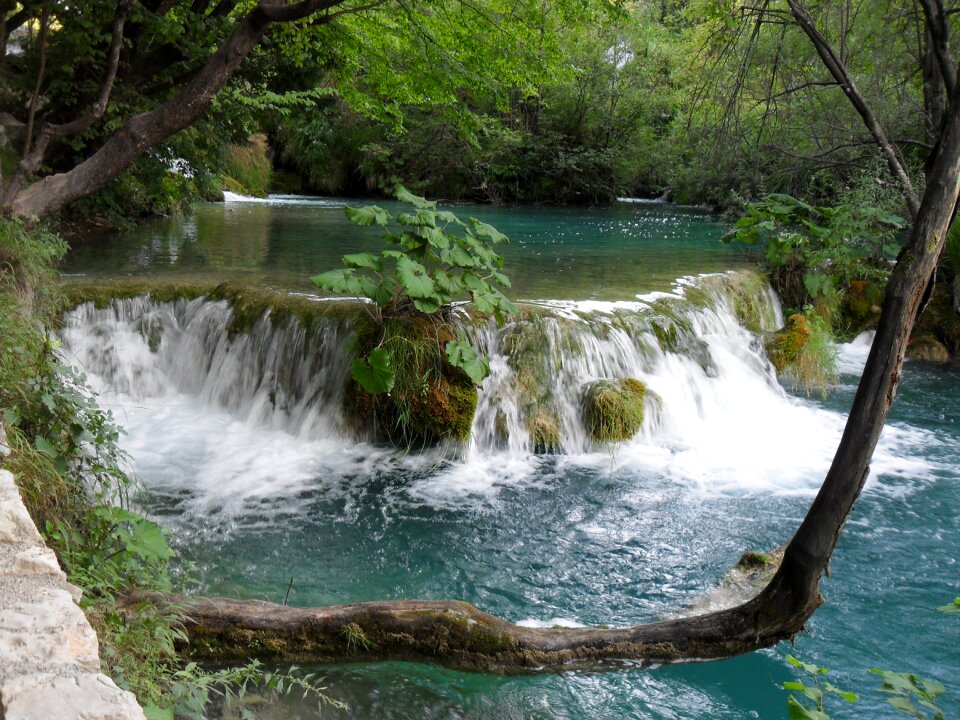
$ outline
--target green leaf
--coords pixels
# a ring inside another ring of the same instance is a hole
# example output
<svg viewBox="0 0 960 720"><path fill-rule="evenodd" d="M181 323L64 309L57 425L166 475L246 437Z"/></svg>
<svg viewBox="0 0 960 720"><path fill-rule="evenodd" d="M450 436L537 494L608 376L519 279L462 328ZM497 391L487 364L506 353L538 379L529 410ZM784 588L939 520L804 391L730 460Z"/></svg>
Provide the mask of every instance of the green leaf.
<svg viewBox="0 0 960 720"><path fill-rule="evenodd" d="M404 213L400 213L396 219L399 224L410 227L436 227L436 214L428 210L418 210L416 214Z"/></svg>
<svg viewBox="0 0 960 720"><path fill-rule="evenodd" d="M375 225L386 226L389 222L391 217L389 211L374 205L372 206L364 206L359 208L347 207L344 208L347 217L354 223L361 226L371 226Z"/></svg>
<svg viewBox="0 0 960 720"><path fill-rule="evenodd" d="M143 709L146 720L174 720L174 713L172 708L161 708L150 701L143 706Z"/></svg>
<svg viewBox="0 0 960 720"><path fill-rule="evenodd" d="M401 202L407 203L421 209L432 209L436 208L436 202L427 200L421 196L417 196L411 193L403 186L399 186L396 190L395 197Z"/></svg>
<svg viewBox="0 0 960 720"><path fill-rule="evenodd" d="M441 251L440 256L441 260L450 265L459 268L468 268L477 266L478 262L474 257L461 246L457 245L447 250Z"/></svg>
<svg viewBox="0 0 960 720"><path fill-rule="evenodd" d="M367 358L355 358L352 364L351 373L353 378L368 392L372 394L388 393L394 387L395 375L392 369L392 359L389 352L383 348L377 348L370 353Z"/></svg>
<svg viewBox="0 0 960 720"><path fill-rule="evenodd" d="M433 227L421 227L421 235L428 241L430 245L441 250L447 249L451 246L450 238L443 230Z"/></svg>
<svg viewBox="0 0 960 720"><path fill-rule="evenodd" d="M829 716L824 713L817 710L805 707L795 696L791 695L787 701L789 720L830 720Z"/></svg>
<svg viewBox="0 0 960 720"><path fill-rule="evenodd" d="M352 269L337 269L314 276L310 279L316 286L327 291L339 294L345 294L350 292L351 280L355 274Z"/></svg>
<svg viewBox="0 0 960 720"><path fill-rule="evenodd" d="M960 613L960 597L957 597L952 603L938 607L937 610L944 613L951 614Z"/></svg>
<svg viewBox="0 0 960 720"><path fill-rule="evenodd" d="M394 297L398 284L395 276L391 275L386 275L377 286L371 296L378 306L382 308L386 307Z"/></svg>
<svg viewBox="0 0 960 720"><path fill-rule="evenodd" d="M449 224L454 224L463 227L466 225L453 213L448 211L437 211L436 214L437 219Z"/></svg>
<svg viewBox="0 0 960 720"><path fill-rule="evenodd" d="M794 681L785 682L781 685L784 690L797 691L801 692L805 691L806 687L803 683L798 682Z"/></svg>
<svg viewBox="0 0 960 720"><path fill-rule="evenodd" d="M413 298L412 301L415 307L421 312L428 314L432 314L438 311L442 303L440 298L434 297L430 297L428 298Z"/></svg>
<svg viewBox="0 0 960 720"><path fill-rule="evenodd" d="M342 257L344 264L352 268L368 268L379 272L382 268L382 260L371 253L360 253L356 254L349 254Z"/></svg>
<svg viewBox="0 0 960 720"><path fill-rule="evenodd" d="M916 708L908 697L899 695L893 697L887 698L887 703L899 711L906 714L916 716Z"/></svg>
<svg viewBox="0 0 960 720"><path fill-rule="evenodd" d="M477 352L466 340L456 340L447 342L446 347L447 358L450 364L463 370L475 385L480 386L484 379L489 373L489 363L486 357Z"/></svg>
<svg viewBox="0 0 960 720"><path fill-rule="evenodd" d="M52 459L57 459L60 457L57 448L52 443L42 436L36 436L35 438L34 445L38 452Z"/></svg>
<svg viewBox="0 0 960 720"><path fill-rule="evenodd" d="M475 218L469 218L469 221L474 231L478 237L487 238L495 244L505 243L509 241L508 237L492 226Z"/></svg>
<svg viewBox="0 0 960 720"><path fill-rule="evenodd" d="M461 293L466 289L461 279L448 273L444 269L439 269L434 272L434 278L436 286L440 288L445 293L452 295Z"/></svg>
<svg viewBox="0 0 960 720"><path fill-rule="evenodd" d="M397 259L397 274L401 285L411 298L429 298L435 295L434 282L427 272L423 265L406 257L402 257Z"/></svg>
<svg viewBox="0 0 960 720"><path fill-rule="evenodd" d="M825 683L825 687L826 691L838 696L851 703L856 702L859 698L854 692L844 691L829 683Z"/></svg>

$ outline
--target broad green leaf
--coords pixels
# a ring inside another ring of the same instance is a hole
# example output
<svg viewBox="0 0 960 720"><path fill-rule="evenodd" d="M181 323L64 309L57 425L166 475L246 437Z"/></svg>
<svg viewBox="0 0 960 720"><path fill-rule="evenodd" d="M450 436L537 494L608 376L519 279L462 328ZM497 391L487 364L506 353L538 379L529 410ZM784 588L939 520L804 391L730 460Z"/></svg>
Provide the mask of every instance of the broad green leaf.
<svg viewBox="0 0 960 720"><path fill-rule="evenodd" d="M34 445L37 451L51 459L59 459L59 453L56 447L45 438L41 436L36 436L35 438Z"/></svg>
<svg viewBox="0 0 960 720"><path fill-rule="evenodd" d="M397 288L397 281L394 275L389 275L383 278L371 295L372 299L376 302L379 307L384 308L390 303L394 296Z"/></svg>
<svg viewBox="0 0 960 720"><path fill-rule="evenodd" d="M829 716L824 713L814 709L810 709L804 706L795 696L791 695L787 699L788 711L788 716L789 720L830 720Z"/></svg>
<svg viewBox="0 0 960 720"><path fill-rule="evenodd" d="M426 238L430 245L441 250L449 249L451 243L448 235L438 228L432 227L421 227L421 235Z"/></svg>
<svg viewBox="0 0 960 720"><path fill-rule="evenodd" d="M436 214L437 219L449 224L454 224L463 227L466 225L453 213L448 211L437 211Z"/></svg>
<svg viewBox="0 0 960 720"><path fill-rule="evenodd" d="M350 292L351 285L350 281L354 276L355 272L351 269L339 269L326 272L312 277L311 280L316 286L327 291L339 294L345 294Z"/></svg>
<svg viewBox="0 0 960 720"><path fill-rule="evenodd" d="M379 272L382 268L382 260L371 253L360 253L356 254L349 254L342 257L344 264L352 268L368 268Z"/></svg>
<svg viewBox="0 0 960 720"><path fill-rule="evenodd" d="M394 387L395 375L392 369L392 359L389 352L383 348L377 348L370 353L367 358L355 358L352 364L351 373L353 378L366 390L372 394L388 393Z"/></svg>
<svg viewBox="0 0 960 720"><path fill-rule="evenodd" d="M440 298L433 296L428 298L413 298L412 301L414 305L419 311L427 314L431 314L438 311L442 303Z"/></svg>
<svg viewBox="0 0 960 720"><path fill-rule="evenodd" d="M509 242L508 237L492 226L475 218L470 218L469 221L474 231L478 237L487 238L496 244Z"/></svg>
<svg viewBox="0 0 960 720"><path fill-rule="evenodd" d="M896 709L906 714L916 716L917 710L909 698L901 695L887 698L887 703Z"/></svg>
<svg viewBox="0 0 960 720"><path fill-rule="evenodd" d="M450 364L463 370L475 385L480 386L484 379L489 373L489 363L486 357L477 352L475 348L464 340L456 340L447 342L446 347L447 358Z"/></svg>
<svg viewBox="0 0 960 720"><path fill-rule="evenodd" d="M489 291L490 287L488 283L473 272L468 271L463 273L462 279L465 286L470 290L476 292L485 292Z"/></svg>
<svg viewBox="0 0 960 720"><path fill-rule="evenodd" d="M414 195L401 185L396 190L396 197L399 201L413 205L417 208L422 209L432 209L436 208L436 202L428 200L422 197Z"/></svg>
<svg viewBox="0 0 960 720"><path fill-rule="evenodd" d="M374 205L372 206L364 206L359 208L347 207L344 208L347 217L354 223L361 226L371 226L375 225L386 226L390 220L390 213L384 209Z"/></svg>
<svg viewBox="0 0 960 720"><path fill-rule="evenodd" d="M441 251L440 256L442 261L454 267L465 268L476 267L478 264L477 260L459 245L455 245L448 250Z"/></svg>
<svg viewBox="0 0 960 720"><path fill-rule="evenodd" d="M851 703L858 701L858 696L852 692L842 690L827 682L824 686L826 691L838 696Z"/></svg>
<svg viewBox="0 0 960 720"><path fill-rule="evenodd" d="M435 213L429 210L418 210L416 214L406 213L400 213L396 219L399 224L410 227L436 227L436 221Z"/></svg>
<svg viewBox="0 0 960 720"><path fill-rule="evenodd" d="M784 682L781 687L785 690L796 691L803 692L807 687L802 683L794 681Z"/></svg>
<svg viewBox="0 0 960 720"><path fill-rule="evenodd" d="M511 287L511 282L505 274L496 271L492 274L497 283L505 287Z"/></svg>
<svg viewBox="0 0 960 720"><path fill-rule="evenodd" d="M435 295L434 282L427 272L423 265L406 257L402 257L397 259L397 275L402 287L411 298L429 298Z"/></svg>
<svg viewBox="0 0 960 720"><path fill-rule="evenodd" d="M434 274L435 284L444 292L450 295L461 293L466 289L461 279L449 274L444 269L438 269Z"/></svg>
<svg viewBox="0 0 960 720"><path fill-rule="evenodd" d="M147 720L174 720L174 713L172 708L161 708L150 701L143 706L144 715Z"/></svg>

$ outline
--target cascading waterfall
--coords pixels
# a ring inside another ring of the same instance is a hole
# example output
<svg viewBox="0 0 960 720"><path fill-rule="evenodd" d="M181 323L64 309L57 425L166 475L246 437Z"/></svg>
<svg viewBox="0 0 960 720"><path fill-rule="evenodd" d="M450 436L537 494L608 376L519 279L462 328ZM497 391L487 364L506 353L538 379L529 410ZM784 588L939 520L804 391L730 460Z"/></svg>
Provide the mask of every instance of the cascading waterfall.
<svg viewBox="0 0 960 720"><path fill-rule="evenodd" d="M184 465L201 464L200 474L226 498L230 476L253 495L283 482L308 486L313 477L354 477L397 463L434 470L419 486L424 493L481 491L535 472L531 463L545 453L567 461L639 465L716 492L762 489L810 491L810 479L823 474L842 427L843 417L786 394L765 356L761 333L782 325L781 310L771 289L751 274L731 273L680 281L674 293L656 293L631 302L538 303L525 305L519 317L500 328L463 317L462 328L490 358L491 373L480 389L470 444L453 464L441 454L410 454L364 444L365 434L343 410L352 352L349 315L322 316L306 328L295 318L275 323L267 312L246 332L238 331L229 302L200 299L158 303L146 298L115 300L102 310L86 303L66 315L62 333L65 354L92 378L108 402L150 429L132 431L135 455L158 456L156 427L162 423ZM614 444L593 442L584 423L583 396L592 381L635 378L647 387L644 425L631 440ZM881 444L874 464L893 472L910 465L894 443ZM173 483L172 471L164 470L166 484Z"/></svg>
<svg viewBox="0 0 960 720"><path fill-rule="evenodd" d="M233 311L226 301L207 302L203 298L160 303L141 297L113 300L108 308L98 310L89 302L67 314L62 331L64 346L71 359L94 378L99 390L122 394L135 401L181 392L198 397L204 404L223 409L251 424L284 431L304 439L338 437L345 432L341 398L348 379L350 358L348 344L350 329L340 322L325 323L317 329L307 329L295 318L276 328L267 314L260 318L249 332L230 333Z"/></svg>

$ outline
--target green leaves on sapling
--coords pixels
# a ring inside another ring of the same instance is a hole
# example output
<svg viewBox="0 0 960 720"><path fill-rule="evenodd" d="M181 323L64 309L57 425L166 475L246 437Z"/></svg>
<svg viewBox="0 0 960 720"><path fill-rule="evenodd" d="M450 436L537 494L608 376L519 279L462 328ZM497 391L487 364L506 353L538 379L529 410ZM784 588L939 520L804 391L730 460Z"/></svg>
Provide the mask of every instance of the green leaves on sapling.
<svg viewBox="0 0 960 720"><path fill-rule="evenodd" d="M359 357L354 359L351 369L352 378L371 394L377 394L391 392L395 382L395 374L392 368L392 360L389 352L383 348L376 348L365 358Z"/></svg>
<svg viewBox="0 0 960 720"><path fill-rule="evenodd" d="M312 278L315 285L332 293L368 298L377 305L376 320L408 312L411 305L420 313L431 315L460 298L470 299L477 312L494 316L500 324L518 308L498 289L510 287L510 280L502 271L503 259L491 246L508 242L508 237L492 226L473 217L464 222L451 212L436 210L436 203L415 195L401 187L396 192L397 199L413 206L414 210L393 215L385 209L375 206L345 209L348 218L359 226L383 226L387 248L378 253L358 253L343 256L344 268L325 272ZM354 379L370 393L390 392L394 382L389 352L379 347L366 358L356 358L352 370ZM489 371L488 362L462 339L447 344L447 360L464 371L478 385Z"/></svg>
<svg viewBox="0 0 960 720"><path fill-rule="evenodd" d="M935 699L945 691L944 685L937 681L923 679L913 674L889 671L874 668L869 672L879 675L882 680L880 692L887 694L887 703L902 713L923 720L945 720L944 712L934 703Z"/></svg>
<svg viewBox="0 0 960 720"><path fill-rule="evenodd" d="M812 679L812 685L797 681L785 682L782 687L786 690L793 692L800 693L800 697L792 694L787 698L788 716L790 720L830 720L830 716L825 711L825 696L832 695L842 698L851 703L858 701L858 696L854 693L842 690L824 679L829 672L827 668L804 662L788 654L786 658L787 663L807 674Z"/></svg>
<svg viewBox="0 0 960 720"><path fill-rule="evenodd" d="M447 358L450 364L463 370L475 385L479 386L489 373L489 363L486 357L476 351L466 340L449 341L445 346Z"/></svg>

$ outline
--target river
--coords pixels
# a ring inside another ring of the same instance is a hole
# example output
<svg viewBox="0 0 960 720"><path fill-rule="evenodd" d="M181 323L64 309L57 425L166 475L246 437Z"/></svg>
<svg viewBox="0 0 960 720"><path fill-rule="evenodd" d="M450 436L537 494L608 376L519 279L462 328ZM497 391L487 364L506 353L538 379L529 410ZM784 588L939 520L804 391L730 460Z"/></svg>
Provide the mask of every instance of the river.
<svg viewBox="0 0 960 720"><path fill-rule="evenodd" d="M201 301L166 305L129 300L103 312L86 307L68 316L63 333L65 351L88 372L126 432L121 442L146 490L142 502L152 516L171 529L182 565L199 581L198 592L275 600L305 606L388 598L459 598L516 622L538 625L623 625L656 619L707 593L744 550L772 550L790 537L830 464L870 338L840 347L842 378L824 399L800 396L775 381L757 336L738 323L720 278L688 278L749 266L742 254L717 242L724 225L700 211L655 204L619 204L610 210L463 208L511 235L504 269L514 280L513 298L535 300L552 314L542 345L556 379L555 401L564 429L561 453L537 456L526 443L493 441L496 414L506 417L510 439L522 434L509 410L516 401L507 349L509 332L492 329L480 339L493 357L493 372L482 389L472 444L458 457L396 451L350 437L338 426L335 390L293 393L282 408L260 380L243 375L251 356L225 333L230 309ZM870 667L912 671L948 685L941 704L949 718L960 713L960 620L934 610L960 594L956 549L960 544L960 372L911 361L862 496L849 520L822 589L827 599L796 642L723 662L517 676L464 673L413 663L344 664L322 668L330 694L348 703L349 710L316 712L293 701L259 711L262 718L786 718L787 653L830 668L832 683L862 694L855 706L839 699L827 707L834 718L890 717ZM340 254L377 246L376 234L346 223L340 200L279 199L201 205L190 215L87 241L70 253L66 275L237 278L295 291L309 291L307 276L336 266ZM639 376L660 399L652 420L634 439L610 449L594 447L576 430L576 389L591 378ZM649 333L649 313L668 312L694 335L682 348L660 348ZM711 304L691 306L682 296L689 285L711 289ZM336 339L324 341L333 350L310 367L339 368ZM781 316L775 298L760 294L768 326ZM263 330L260 346L282 347L284 330ZM160 351L148 344L143 317L160 327ZM301 361L286 355L273 361L288 366ZM331 369L330 388L343 380Z"/></svg>

